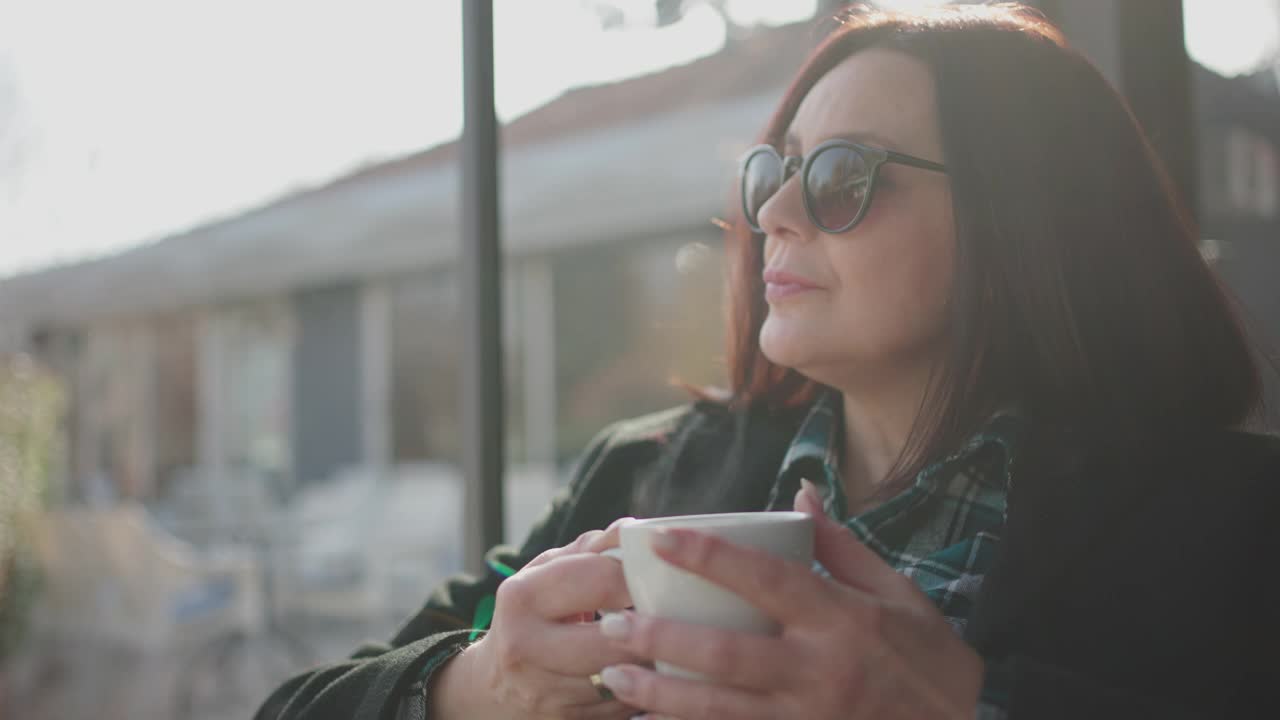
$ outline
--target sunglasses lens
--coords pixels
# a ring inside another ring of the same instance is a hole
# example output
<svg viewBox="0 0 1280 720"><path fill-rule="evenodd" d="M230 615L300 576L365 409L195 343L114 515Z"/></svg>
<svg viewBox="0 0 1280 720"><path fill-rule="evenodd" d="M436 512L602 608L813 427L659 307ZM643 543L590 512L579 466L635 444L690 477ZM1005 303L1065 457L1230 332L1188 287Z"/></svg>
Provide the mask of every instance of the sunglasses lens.
<svg viewBox="0 0 1280 720"><path fill-rule="evenodd" d="M748 222L755 228L759 229L758 211L780 187L782 176L782 166L780 158L769 152L762 151L756 153L749 158L743 170L742 183L743 202Z"/></svg>
<svg viewBox="0 0 1280 720"><path fill-rule="evenodd" d="M820 152L812 161L805 179L811 211L821 228L828 231L840 230L851 224L858 215L864 203L869 186L870 174L869 165L862 155L850 148L842 147L832 147Z"/></svg>

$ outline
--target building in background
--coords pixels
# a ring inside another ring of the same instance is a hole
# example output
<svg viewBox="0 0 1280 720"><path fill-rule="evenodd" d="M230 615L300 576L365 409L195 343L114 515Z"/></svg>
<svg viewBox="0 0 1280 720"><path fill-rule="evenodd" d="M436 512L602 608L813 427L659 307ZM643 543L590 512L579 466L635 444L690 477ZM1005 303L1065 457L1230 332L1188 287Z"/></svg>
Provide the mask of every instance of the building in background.
<svg viewBox="0 0 1280 720"><path fill-rule="evenodd" d="M119 255L13 278L0 284L0 320L8 337L36 352L60 373L72 390L68 460L70 497L100 503L123 497L158 503L196 481L222 487L259 483L273 498L289 497L354 470L384 477L410 467L452 468L458 456L459 293L453 271L459 238L457 144L446 144L407 158L366 168L335 182ZM610 421L683 402L688 395L673 382L712 383L719 381L722 333L720 233L711 221L724 210L739 153L751 143L810 41L808 24L753 33L712 57L625 82L574 90L503 129L504 282L508 384L509 467L513 468L514 535L519 535L547 500L571 459Z"/></svg>
<svg viewBox="0 0 1280 720"><path fill-rule="evenodd" d="M0 283L0 308L6 336L39 353L70 386L68 484L74 497L95 503L122 496L159 503L197 481L220 490L250 484L281 500L354 472L384 479L413 468L456 479L460 345L454 264L459 234L456 143L380 165L249 212L108 258L19 277ZM519 537L562 477L562 470L595 432L612 421L681 402L686 396L670 381L719 382L722 335L719 233L710 221L725 210L738 154L752 142L813 37L804 23L738 37L717 55L649 76L570 92L504 128L503 182L506 328L511 534ZM1280 330L1280 298L1272 275L1279 266L1280 97L1272 74L1226 79L1196 66L1192 83L1200 146L1199 190L1205 251L1237 289L1264 340Z"/></svg>

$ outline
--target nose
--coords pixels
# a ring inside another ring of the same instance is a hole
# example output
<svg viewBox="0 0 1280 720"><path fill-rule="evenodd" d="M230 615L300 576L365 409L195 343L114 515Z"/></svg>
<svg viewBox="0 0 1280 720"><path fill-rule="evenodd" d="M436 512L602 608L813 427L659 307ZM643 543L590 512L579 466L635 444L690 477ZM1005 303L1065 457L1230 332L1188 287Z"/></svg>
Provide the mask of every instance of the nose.
<svg viewBox="0 0 1280 720"><path fill-rule="evenodd" d="M769 238L795 241L803 238L810 225L807 221L807 215L803 205L800 173L788 173L779 189L760 207L757 219L761 228Z"/></svg>

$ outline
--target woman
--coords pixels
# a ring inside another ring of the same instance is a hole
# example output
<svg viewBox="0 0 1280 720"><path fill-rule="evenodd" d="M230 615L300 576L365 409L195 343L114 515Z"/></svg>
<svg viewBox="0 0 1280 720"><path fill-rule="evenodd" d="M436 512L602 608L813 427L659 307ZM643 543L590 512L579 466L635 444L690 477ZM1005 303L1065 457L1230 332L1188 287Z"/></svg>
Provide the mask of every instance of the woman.
<svg viewBox="0 0 1280 720"><path fill-rule="evenodd" d="M1053 27L1029 12L1010 7L965 7L909 14L854 13L811 55L741 167L742 209L728 236L731 270L730 396L611 427L588 449L568 490L519 550L495 549L488 578L448 582L390 643L294 679L276 691L260 718L378 718L427 712L433 718L615 718L643 712L685 718L1251 717L1280 678L1280 629L1270 573L1280 542L1265 513L1279 506L1280 445L1237 430L1259 405L1260 378L1229 302L1196 250L1195 234L1125 103ZM686 532L668 532L660 551L670 561L743 594L782 623L781 636L762 638L621 614L594 623L593 610L630 605L618 565L597 551L616 543L616 520L625 516L789 507L792 503L816 518L818 572ZM704 672L712 683L661 677L647 669L655 658Z"/></svg>

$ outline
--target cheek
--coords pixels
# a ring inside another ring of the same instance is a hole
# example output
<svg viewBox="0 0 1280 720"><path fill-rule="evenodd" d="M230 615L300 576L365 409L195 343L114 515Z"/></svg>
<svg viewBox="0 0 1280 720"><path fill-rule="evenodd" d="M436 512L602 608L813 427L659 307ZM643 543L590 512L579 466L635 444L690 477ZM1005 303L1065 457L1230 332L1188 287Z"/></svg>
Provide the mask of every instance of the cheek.
<svg viewBox="0 0 1280 720"><path fill-rule="evenodd" d="M874 239L864 238L857 240L868 244L843 248L834 259L841 280L839 306L841 315L849 319L851 325L859 329L860 341L891 351L897 346L917 345L936 335L944 321L945 310L952 286L954 243L948 235L928 231L924 228L903 228Z"/></svg>
<svg viewBox="0 0 1280 720"><path fill-rule="evenodd" d="M914 313L919 323L934 326L940 324L951 294L954 269L953 262L954 255L952 246L935 246L930 252L914 257L912 263L904 269L904 280L901 299L902 306Z"/></svg>

